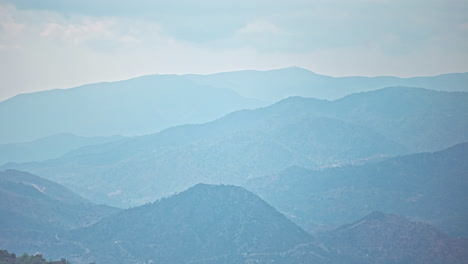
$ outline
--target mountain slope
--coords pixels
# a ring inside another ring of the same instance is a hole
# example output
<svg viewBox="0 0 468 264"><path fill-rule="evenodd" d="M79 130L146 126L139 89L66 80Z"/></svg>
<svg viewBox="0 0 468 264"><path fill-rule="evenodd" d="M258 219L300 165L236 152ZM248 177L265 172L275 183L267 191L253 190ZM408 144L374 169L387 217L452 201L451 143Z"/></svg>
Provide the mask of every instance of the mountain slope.
<svg viewBox="0 0 468 264"><path fill-rule="evenodd" d="M437 151L462 142L468 141L468 120L468 93L454 92L449 93L433 91L422 89L410 89L403 87L390 87L381 90L351 95L333 102L336 106L330 111L335 118L346 120L352 120L353 123L367 127L407 147L412 152L418 152Z"/></svg>
<svg viewBox="0 0 468 264"><path fill-rule="evenodd" d="M41 161L54 158L57 158L70 151L85 146L105 143L123 139L119 136L103 137L81 137L71 134L59 134L39 139L29 142L0 144L0 165L9 162L20 162Z"/></svg>
<svg viewBox="0 0 468 264"><path fill-rule="evenodd" d="M402 264L408 263L421 264L468 263L468 240L450 237L428 224L420 222L413 222L397 215L374 212L358 221L341 227L328 234L325 238L328 246L335 248L343 254L357 258L362 259L361 263Z"/></svg>
<svg viewBox="0 0 468 264"><path fill-rule="evenodd" d="M312 114L341 120L369 128L408 148L409 152L418 152L437 151L462 142L468 141L468 135L463 131L468 131L468 92L440 92L417 88L399 87L388 87L381 90L353 94L334 101L319 101L307 98L294 97L283 100L270 107L272 113L283 111L288 114L289 118L296 119Z"/></svg>
<svg viewBox="0 0 468 264"><path fill-rule="evenodd" d="M467 218L468 206L465 202L468 198L466 191L468 187L468 143L464 143L439 152L417 154L394 158L377 163L358 166L347 166L319 171L312 171L296 167L288 169L276 175L251 180L246 186L307 229L316 231L344 224L376 210L380 210L404 215L429 222L450 234L468 236Z"/></svg>
<svg viewBox="0 0 468 264"><path fill-rule="evenodd" d="M118 209L107 206L93 204L63 187L55 183L25 172L9 170L0 172L0 215L2 216L0 222L0 248L6 248L18 252L35 252L42 250L46 246L57 239L53 236L58 232L62 232L69 229L88 226L109 215L116 213Z"/></svg>

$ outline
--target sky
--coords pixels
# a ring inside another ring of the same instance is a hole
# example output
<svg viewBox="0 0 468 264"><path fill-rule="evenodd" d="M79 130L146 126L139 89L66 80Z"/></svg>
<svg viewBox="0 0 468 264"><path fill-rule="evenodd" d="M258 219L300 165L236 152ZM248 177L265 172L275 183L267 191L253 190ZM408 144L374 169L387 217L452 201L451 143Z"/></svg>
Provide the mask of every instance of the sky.
<svg viewBox="0 0 468 264"><path fill-rule="evenodd" d="M305 68L320 74L335 76L397 76L401 77L426 76L455 72L468 72L468 0L247 0L226 1L216 0L135 0L131 1L115 0L0 0L0 101L21 93L60 88L67 88L89 83L121 80L148 74L180 74L193 73L204 74L240 70L265 70L296 66Z"/></svg>

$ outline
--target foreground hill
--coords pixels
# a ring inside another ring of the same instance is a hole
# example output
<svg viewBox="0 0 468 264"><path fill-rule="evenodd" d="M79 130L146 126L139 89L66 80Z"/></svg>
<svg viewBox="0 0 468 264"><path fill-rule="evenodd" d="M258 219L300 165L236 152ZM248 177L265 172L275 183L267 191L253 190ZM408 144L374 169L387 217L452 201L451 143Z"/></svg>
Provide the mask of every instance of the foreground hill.
<svg viewBox="0 0 468 264"><path fill-rule="evenodd" d="M1 217L0 226L0 248L5 248L17 252L36 252L55 239L54 235L59 232L70 229L88 226L111 214L116 213L118 209L107 206L93 204L63 187L55 183L25 172L9 170L0 172L0 213Z"/></svg>
<svg viewBox="0 0 468 264"><path fill-rule="evenodd" d="M199 184L183 192L153 203L123 211L87 228L74 231L69 239L79 241L89 249L90 253L83 258L103 263L255 263L277 258L299 245L311 243L313 238L261 199L244 189L236 186L220 186ZM321 249L314 247L316 254L330 254ZM310 259L321 259L316 257Z"/></svg>
<svg viewBox="0 0 468 264"><path fill-rule="evenodd" d="M391 263L440 264L444 263L461 264L467 263L467 240L449 237L431 226L420 222L411 222L400 216L380 213L373 213L354 223L346 225L317 237L311 236L257 196L241 187L234 186L198 184L185 191L146 205L125 210L109 216L90 226L70 231L59 231L50 239L36 237L34 252L38 252L49 258L65 257L75 264L98 263L228 263L260 263L301 264L313 263L324 264L366 264ZM26 242L34 237L17 237L17 243ZM4 255L11 260L11 254ZM10 250L12 244L5 247Z"/></svg>
<svg viewBox="0 0 468 264"><path fill-rule="evenodd" d="M122 139L120 136L100 137L82 137L71 134L59 134L39 139L29 142L0 144L0 165L9 162L19 162L42 161L59 157L72 150L85 146L106 143Z"/></svg>
<svg viewBox="0 0 468 264"><path fill-rule="evenodd" d="M295 167L290 168L278 174L252 180L247 186L273 205L309 230L316 230L326 229L346 223L364 216L372 211L379 210L395 213L426 221L453 235L468 237L468 206L466 202L468 198L466 190L468 186L468 143L463 143L439 152L417 154L394 158L377 163L358 166L347 166L316 171Z"/></svg>
<svg viewBox="0 0 468 264"><path fill-rule="evenodd" d="M124 139L116 142L86 147L72 152L58 159L39 163L11 164L3 167L25 170L61 183L91 200L122 207L141 204L185 189L199 182L243 185L249 179L277 172L294 165L315 169L352 164L360 164L406 153L439 150L461 142L468 141L468 106L468 93L454 93L436 92L423 89L395 87L353 95L334 101L325 101L297 97L289 98L265 108L235 112L215 121L199 125L187 125L174 127L152 135Z"/></svg>

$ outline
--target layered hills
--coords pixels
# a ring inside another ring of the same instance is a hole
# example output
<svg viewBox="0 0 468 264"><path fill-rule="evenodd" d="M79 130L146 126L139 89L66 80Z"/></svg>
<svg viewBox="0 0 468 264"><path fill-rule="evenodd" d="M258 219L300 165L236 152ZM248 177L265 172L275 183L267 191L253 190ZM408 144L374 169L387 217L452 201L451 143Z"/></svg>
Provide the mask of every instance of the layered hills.
<svg viewBox="0 0 468 264"><path fill-rule="evenodd" d="M278 172L291 166L299 166L311 169L319 169L350 164L360 164L408 153L440 150L461 142L468 141L468 134L459 132L468 130L468 93L454 92L440 92L414 88L395 87L351 95L335 101L328 101L297 97L288 98L270 106L253 110L238 111L206 124L178 126L164 130L159 133L82 148L71 152L58 159L38 163L10 164L2 167L24 170L55 180L87 198L100 202L123 207L142 204L187 188L199 182L232 184L241 185L250 179Z"/></svg>
<svg viewBox="0 0 468 264"><path fill-rule="evenodd" d="M268 71L246 71L222 73L210 75L149 75L123 81L107 83L97 83L66 89L59 89L19 95L0 102L0 123L4 125L0 131L0 144L19 142L26 142L60 133L70 133L82 136L139 135L153 133L172 126L190 123L204 123L223 116L233 111L248 108L253 108L273 103L291 96L298 96L332 100L354 93L379 89L392 86L418 87L441 91L467 91L468 73L448 74L430 77L420 77L404 79L393 77L334 77L319 75L302 68L293 67Z"/></svg>
<svg viewBox="0 0 468 264"><path fill-rule="evenodd" d="M381 264L440 264L444 263L468 264L468 177L468 73L403 79L392 77L352 77L334 78L293 67L271 71L246 71L205 75L152 75L119 82L94 84L68 89L25 94L0 102L0 166L6 171L0 171L0 262L36 261L65 258L76 264L99 263L180 263ZM33 254L17 258L7 251ZM128 209L119 209L101 203Z"/></svg>

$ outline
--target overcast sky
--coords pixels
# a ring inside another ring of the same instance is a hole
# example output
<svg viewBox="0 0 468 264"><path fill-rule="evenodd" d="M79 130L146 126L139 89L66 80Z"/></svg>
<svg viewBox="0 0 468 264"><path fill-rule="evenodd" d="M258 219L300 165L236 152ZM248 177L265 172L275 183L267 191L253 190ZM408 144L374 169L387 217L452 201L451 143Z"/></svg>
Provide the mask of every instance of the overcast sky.
<svg viewBox="0 0 468 264"><path fill-rule="evenodd" d="M134 0L130 1L114 0L0 0L0 101L20 93L47 89L66 88L88 83L120 80L147 74L186 73L209 73L248 69L263 70L293 66L303 67L320 74L336 76L360 75L365 76L388 75L406 77L468 71L468 0L242 0L231 1L213 0Z"/></svg>

